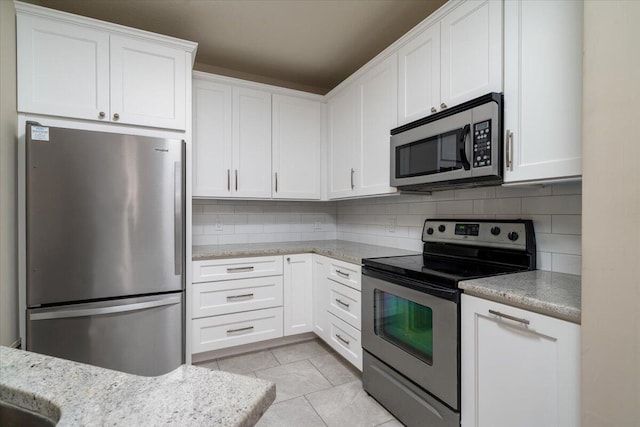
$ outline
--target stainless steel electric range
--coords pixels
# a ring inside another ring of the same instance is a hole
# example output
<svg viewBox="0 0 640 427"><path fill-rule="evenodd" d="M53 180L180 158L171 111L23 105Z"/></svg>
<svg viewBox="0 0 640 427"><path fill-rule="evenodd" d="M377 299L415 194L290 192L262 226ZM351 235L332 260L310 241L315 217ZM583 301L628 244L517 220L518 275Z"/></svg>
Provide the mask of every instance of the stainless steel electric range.
<svg viewBox="0 0 640 427"><path fill-rule="evenodd" d="M536 246L533 225L530 220L493 220L427 219L424 225L422 239L424 245L423 254L403 256L365 259L363 263L362 302L363 388L407 426L460 426L460 293L458 281L535 269L536 263Z"/></svg>

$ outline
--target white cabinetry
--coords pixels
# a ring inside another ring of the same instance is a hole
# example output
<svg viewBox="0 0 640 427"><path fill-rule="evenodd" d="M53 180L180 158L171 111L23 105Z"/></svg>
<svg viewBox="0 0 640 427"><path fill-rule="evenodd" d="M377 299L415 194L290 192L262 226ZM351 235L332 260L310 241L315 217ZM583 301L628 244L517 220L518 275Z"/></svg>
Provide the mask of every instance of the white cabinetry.
<svg viewBox="0 0 640 427"><path fill-rule="evenodd" d="M313 331L313 285L312 281L313 273L312 254L285 255L284 270L284 336L308 332Z"/></svg>
<svg viewBox="0 0 640 427"><path fill-rule="evenodd" d="M461 376L462 380L461 409L461 427L544 426L570 427L579 425L580 325L467 295L462 295L461 346Z"/></svg>
<svg viewBox="0 0 640 427"><path fill-rule="evenodd" d="M328 274L329 259L324 256L313 254L313 303L313 332L321 338L326 341L328 336L328 282L327 278Z"/></svg>
<svg viewBox="0 0 640 427"><path fill-rule="evenodd" d="M504 95L505 145L506 160L504 182L528 182L555 179L579 178L582 173L582 49L583 27L583 2L569 1L538 2L516 0L505 2L505 86Z"/></svg>
<svg viewBox="0 0 640 427"><path fill-rule="evenodd" d="M316 101L288 96L274 94L272 99L273 103L273 122L272 126L273 136L272 144L273 152L273 198L298 199L320 199L320 178L321 138L321 104Z"/></svg>
<svg viewBox="0 0 640 427"><path fill-rule="evenodd" d="M21 112L182 130L186 128L187 104L187 90L190 84L191 55L195 53L196 44L123 27L17 2L17 25L18 109Z"/></svg>
<svg viewBox="0 0 640 427"><path fill-rule="evenodd" d="M329 128L329 198L338 198L389 193L396 190L389 186L389 144L390 130L397 125L397 57L394 53L376 66L369 70L359 79L332 96L328 102Z"/></svg>
<svg viewBox="0 0 640 427"><path fill-rule="evenodd" d="M401 125L464 102L493 91L502 92L502 2L490 0L484 1L465 1L456 5L442 17L440 21L434 22L399 49L399 74L398 123Z"/></svg>

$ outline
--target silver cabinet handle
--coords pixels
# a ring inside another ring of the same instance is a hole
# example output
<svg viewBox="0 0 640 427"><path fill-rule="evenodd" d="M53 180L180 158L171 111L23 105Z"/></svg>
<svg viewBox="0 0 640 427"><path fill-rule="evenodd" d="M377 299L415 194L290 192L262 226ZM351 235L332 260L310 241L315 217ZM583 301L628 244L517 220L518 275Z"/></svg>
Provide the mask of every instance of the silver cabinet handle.
<svg viewBox="0 0 640 427"><path fill-rule="evenodd" d="M354 175L355 171L352 167L351 169L351 188L352 190L355 188L354 179Z"/></svg>
<svg viewBox="0 0 640 427"><path fill-rule="evenodd" d="M275 172L275 192L278 192L278 174L279 173Z"/></svg>
<svg viewBox="0 0 640 427"><path fill-rule="evenodd" d="M182 275L182 255L183 239L182 235L183 225L182 213L183 209L182 196L183 196L182 185L182 171L181 162L175 162L174 169L174 275Z"/></svg>
<svg viewBox="0 0 640 427"><path fill-rule="evenodd" d="M133 311L170 305L178 304L182 301L180 296L173 297L150 301L137 303L97 308L75 309L37 313L28 316L30 320L42 320L68 318L94 316Z"/></svg>
<svg viewBox="0 0 640 427"><path fill-rule="evenodd" d="M336 273L337 274L343 277L348 278L349 278L349 274L336 269L335 271Z"/></svg>
<svg viewBox="0 0 640 427"><path fill-rule="evenodd" d="M431 107L431 113L436 113L437 111L438 110L434 107Z"/></svg>
<svg viewBox="0 0 640 427"><path fill-rule="evenodd" d="M251 331L255 328L252 326L247 327L241 328L228 330L225 332L229 335L230 334L247 332Z"/></svg>
<svg viewBox="0 0 640 427"><path fill-rule="evenodd" d="M248 267L243 267L227 268L227 272L230 273L249 272L254 270L254 266L246 266Z"/></svg>
<svg viewBox="0 0 640 427"><path fill-rule="evenodd" d="M339 304L343 305L344 307L349 308L350 305L349 304L344 302L339 299L336 298L335 301Z"/></svg>
<svg viewBox="0 0 640 427"><path fill-rule="evenodd" d="M230 176L230 169L227 169L227 188L229 192L231 191Z"/></svg>
<svg viewBox="0 0 640 427"><path fill-rule="evenodd" d="M236 168L235 173L235 191L238 191L238 171Z"/></svg>
<svg viewBox="0 0 640 427"><path fill-rule="evenodd" d="M113 118L114 122L115 121L119 120L120 117L118 113L114 113Z"/></svg>
<svg viewBox="0 0 640 427"><path fill-rule="evenodd" d="M512 316L493 310L489 309L488 312L493 315L503 318L521 323L525 325L529 325L530 321L526 319Z"/></svg>
<svg viewBox="0 0 640 427"><path fill-rule="evenodd" d="M232 296L228 296L226 297L227 301L232 301L240 299L249 299L254 297L254 293L248 293L250 294L245 294Z"/></svg>
<svg viewBox="0 0 640 427"><path fill-rule="evenodd" d="M350 345L350 341L346 340L347 339L342 338L340 334L337 334L335 335L337 339L338 339L347 345Z"/></svg>
<svg viewBox="0 0 640 427"><path fill-rule="evenodd" d="M446 109L447 107L448 106L444 103L441 103L441 107L442 109Z"/></svg>
<svg viewBox="0 0 640 427"><path fill-rule="evenodd" d="M100 114L98 115L100 119L104 119L106 115L105 112L102 111L98 113Z"/></svg>
<svg viewBox="0 0 640 427"><path fill-rule="evenodd" d="M508 129L507 128L505 137L506 139L506 156L505 154L506 168L509 170L513 170L513 132Z"/></svg>

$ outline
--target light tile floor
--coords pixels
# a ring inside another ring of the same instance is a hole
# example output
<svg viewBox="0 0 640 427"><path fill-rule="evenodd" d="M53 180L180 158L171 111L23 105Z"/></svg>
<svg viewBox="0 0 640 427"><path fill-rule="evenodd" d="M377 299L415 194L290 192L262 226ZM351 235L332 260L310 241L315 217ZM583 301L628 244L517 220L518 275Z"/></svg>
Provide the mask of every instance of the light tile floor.
<svg viewBox="0 0 640 427"><path fill-rule="evenodd" d="M251 353L200 363L199 366L263 378L276 383L277 398L258 423L257 427L334 427L355 426L370 427L399 427L403 425L373 399L362 389L361 373L321 341L317 339Z"/></svg>

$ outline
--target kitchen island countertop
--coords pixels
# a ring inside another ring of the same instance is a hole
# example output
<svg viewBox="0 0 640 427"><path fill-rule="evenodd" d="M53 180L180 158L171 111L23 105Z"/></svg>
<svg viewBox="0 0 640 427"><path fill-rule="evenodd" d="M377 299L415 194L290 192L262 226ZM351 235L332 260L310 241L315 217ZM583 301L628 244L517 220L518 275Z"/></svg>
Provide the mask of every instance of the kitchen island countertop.
<svg viewBox="0 0 640 427"><path fill-rule="evenodd" d="M535 312L579 324L581 320L581 276L538 270L524 272L462 281L457 286L467 294L526 309Z"/></svg>
<svg viewBox="0 0 640 427"><path fill-rule="evenodd" d="M271 382L230 373L183 365L164 375L156 377L143 377L106 369L21 350L0 346L0 400L37 412L57 422L57 426L84 425L111 425L115 426L156 425L253 426L275 399L275 385Z"/></svg>

